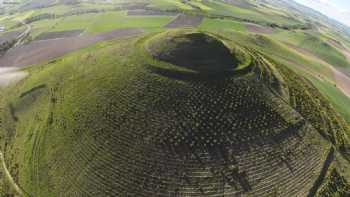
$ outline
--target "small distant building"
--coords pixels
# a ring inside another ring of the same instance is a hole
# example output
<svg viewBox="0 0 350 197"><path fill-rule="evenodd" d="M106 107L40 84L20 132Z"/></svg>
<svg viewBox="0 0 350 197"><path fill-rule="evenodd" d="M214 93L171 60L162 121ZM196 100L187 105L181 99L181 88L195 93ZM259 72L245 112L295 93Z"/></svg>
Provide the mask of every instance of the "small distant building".
<svg viewBox="0 0 350 197"><path fill-rule="evenodd" d="M5 30L5 26L1 25L0 26L0 32L6 31Z"/></svg>

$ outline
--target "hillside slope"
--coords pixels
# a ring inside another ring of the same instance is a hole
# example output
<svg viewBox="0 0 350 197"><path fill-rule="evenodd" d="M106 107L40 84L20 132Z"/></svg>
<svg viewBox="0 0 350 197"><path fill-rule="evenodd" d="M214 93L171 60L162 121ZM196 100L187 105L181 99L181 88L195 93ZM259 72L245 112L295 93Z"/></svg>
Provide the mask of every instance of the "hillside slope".
<svg viewBox="0 0 350 197"><path fill-rule="evenodd" d="M275 63L255 50L233 42L229 38L206 32L176 30L99 43L46 64L36 65L29 69L30 76L16 85L2 92L2 147L7 165L15 181L31 196L165 196L169 194L184 196L200 196L235 195L264 196L278 195L289 196L305 196L314 192L322 182L331 162L334 148L347 158L346 134L350 131L342 119L310 83L283 66ZM210 54L215 57L215 51L202 50L199 55L184 53L197 42L201 42L203 47L214 44L218 49L230 52L214 61L202 68L196 58ZM188 58L190 64L174 61L174 58ZM171 47L165 45L167 39L179 41ZM230 69L222 65L227 65L225 59L235 62Z"/></svg>

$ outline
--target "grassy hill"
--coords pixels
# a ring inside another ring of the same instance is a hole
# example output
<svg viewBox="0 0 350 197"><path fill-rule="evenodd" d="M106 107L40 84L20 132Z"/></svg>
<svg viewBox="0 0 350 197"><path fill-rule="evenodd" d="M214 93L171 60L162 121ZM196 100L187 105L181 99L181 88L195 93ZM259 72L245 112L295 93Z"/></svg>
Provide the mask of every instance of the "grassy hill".
<svg viewBox="0 0 350 197"><path fill-rule="evenodd" d="M183 195L191 193L199 195L233 194L238 192L254 195L271 195L276 192L283 194L297 193L307 195L322 169L327 171L327 156L332 145L347 158L346 134L350 131L343 120L309 82L301 78L292 71L281 65L276 64L255 50L233 41L231 37L205 32L177 30L158 34L148 34L140 37L102 42L60 58L50 63L36 65L29 68L30 76L19 83L2 91L2 147L8 167L17 182L28 193L34 196L56 196L62 194L78 196L112 196L121 194L142 195L160 195L171 191ZM212 58L215 72L209 71L196 59L202 56L212 55L221 50L228 50L225 57ZM199 47L198 42L209 49L188 56L187 47ZM238 65L229 69L215 64L226 58ZM248 164L260 161L259 168L267 170L256 179L256 168ZM281 176L274 177L267 167L272 170L274 165ZM177 40L173 46L164 45L167 39ZM223 178L229 181L224 190L220 190ZM174 61L181 57L187 59L190 64ZM273 190L264 190L265 182L269 182ZM213 44L218 48L210 52ZM256 155L262 155L259 161ZM215 160L217 165L210 164Z"/></svg>
<svg viewBox="0 0 350 197"><path fill-rule="evenodd" d="M29 75L15 84L0 89L0 145L4 158L0 180L0 196L15 193L38 197L73 196L290 196L346 196L349 190L350 148L349 144L350 100L332 70L340 68L346 72L349 67L347 56L350 41L339 25L331 23L321 15L290 1L215 0L164 0L58 1L28 1L6 9L9 14L0 16L0 24L6 25L6 31L0 34L0 41L7 40L8 35L22 32L30 26L30 33L25 39L25 47L38 46L24 53L32 54L34 61L37 54L50 54L48 59L22 68ZM76 43L84 39L91 45L73 52L54 55L55 47L47 47L44 43ZM124 28L140 28L139 35L97 42L112 37L109 31ZM13 58L20 63L23 53L18 47L0 58Z"/></svg>

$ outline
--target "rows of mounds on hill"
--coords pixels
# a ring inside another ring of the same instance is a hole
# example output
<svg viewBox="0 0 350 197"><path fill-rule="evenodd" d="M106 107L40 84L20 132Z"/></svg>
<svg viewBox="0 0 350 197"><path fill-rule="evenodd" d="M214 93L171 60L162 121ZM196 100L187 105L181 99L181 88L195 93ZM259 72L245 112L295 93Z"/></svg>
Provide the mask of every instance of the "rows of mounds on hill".
<svg viewBox="0 0 350 197"><path fill-rule="evenodd" d="M335 161L342 160L342 166L348 165L349 153L348 141L349 127L328 102L309 82L292 71L245 44L235 41L229 37L210 32L202 32L194 30L173 30L98 43L50 62L33 66L27 69L30 73L29 77L3 91L1 105L1 147L4 153L6 162L15 181L31 196L58 196L64 194L68 196L166 196L170 194L184 196L246 195L251 196L302 196L319 194L322 189L332 194L335 184L345 192L347 187L347 182ZM246 40L252 40L253 35L246 35Z"/></svg>

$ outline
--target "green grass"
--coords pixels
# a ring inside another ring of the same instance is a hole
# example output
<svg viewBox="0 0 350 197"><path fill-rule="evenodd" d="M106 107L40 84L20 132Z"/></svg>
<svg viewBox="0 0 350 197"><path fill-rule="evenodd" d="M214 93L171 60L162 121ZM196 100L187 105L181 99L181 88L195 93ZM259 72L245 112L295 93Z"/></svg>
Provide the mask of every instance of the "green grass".
<svg viewBox="0 0 350 197"><path fill-rule="evenodd" d="M56 5L54 6L53 6L46 8L35 9L33 13L31 14L34 16L36 15L48 13L53 14L60 15L65 13L73 9L72 6L66 5Z"/></svg>
<svg viewBox="0 0 350 197"><path fill-rule="evenodd" d="M37 22L31 23L32 29L31 35L33 39L34 38L40 34L46 32L54 31L52 30L55 26L56 25L64 19L53 19L49 20L41 20Z"/></svg>
<svg viewBox="0 0 350 197"><path fill-rule="evenodd" d="M70 130L77 126L73 119L77 106L83 103L87 105L93 105L99 94L95 93L107 88L108 89L114 86L122 86L127 77L122 66L114 67L125 50L122 43L116 47L113 41L108 43L100 43L66 56L55 65L49 65L42 67L34 67L31 69L32 76L26 80L25 85L15 91L14 97L7 98L17 106L23 106L17 110L21 121L16 123L18 131L18 137L15 143L23 144L17 156L24 159L21 163L25 166L21 171L20 178L20 184L35 196L57 196L49 191L48 182L54 180L58 181L59 174L63 172L59 170L49 177L47 176L50 171L50 167L42 164L55 160L60 152L63 158L69 156L69 151L75 146L62 131L61 124L57 122L48 127L44 122L49 119L50 112L67 120L66 123ZM19 98L20 94L42 84L43 80L48 88L47 91L42 92L30 105L22 105L23 99ZM65 85L64 89L59 89L54 95L48 89L56 87L62 87L63 84L55 84L60 78L64 78L70 85ZM102 71L86 57L87 53L99 58L97 60L100 66L104 66ZM66 104L53 103L52 98L62 99L59 95L65 95L64 101ZM113 50L116 48L121 49L112 56L108 55L102 55L107 51ZM38 121L34 121L28 113L32 113ZM87 99L81 99L81 95L85 95ZM92 76L91 73L95 73L93 78L83 76ZM65 146L61 146L65 141L68 142ZM72 72L65 72L70 68ZM74 81L69 82L72 77ZM133 61L126 61L132 64ZM56 166L57 163L49 166ZM98 50L101 48L106 48L103 50ZM7 154L9 157L11 151ZM118 78L118 82L114 80Z"/></svg>
<svg viewBox="0 0 350 197"><path fill-rule="evenodd" d="M343 67L350 67L350 65L347 61L344 55L339 51L324 41L319 38L311 36L309 36L301 42L298 46L302 48L306 49L312 52L322 59L334 66Z"/></svg>
<svg viewBox="0 0 350 197"><path fill-rule="evenodd" d="M313 70L317 73L319 73L323 75L330 80L333 80L333 73L326 67L318 62L314 62L298 53L293 51L287 46L270 36L250 34L248 36L244 33L240 32L220 30L219 32L221 32L226 35L231 37L235 41L256 49L266 55L283 62L289 61L299 65L305 65L309 68Z"/></svg>
<svg viewBox="0 0 350 197"><path fill-rule="evenodd" d="M76 29L83 29L85 34L101 32L109 31L114 29L123 28L127 28L138 27L143 28L147 31L156 31L162 29L162 27L174 18L170 16L127 16L127 14L124 10L119 12L109 12L94 14L88 14L73 16L66 17L53 20L44 20L32 23L33 31L33 37L43 32L58 31L62 31Z"/></svg>
<svg viewBox="0 0 350 197"><path fill-rule="evenodd" d="M153 7L158 8L164 10L174 10L179 9L186 10L190 10L194 9L190 6L181 2L180 0L151 0L150 3L149 7Z"/></svg>
<svg viewBox="0 0 350 197"><path fill-rule="evenodd" d="M29 12L14 14L15 15L10 15L4 16L0 18L0 24L4 25L6 29L6 30L10 31L15 30L19 29L13 29L14 26L18 24L18 20L22 20L26 19L26 18L31 16L34 12L33 11L29 11Z"/></svg>
<svg viewBox="0 0 350 197"><path fill-rule="evenodd" d="M117 7L117 6L113 4L103 3L93 3L83 2L85 3L80 3L78 7L74 8L78 10L81 9L112 9L116 7Z"/></svg>
<svg viewBox="0 0 350 197"><path fill-rule="evenodd" d="M346 57L342 53L332 46L326 42L326 37L322 34L314 32L312 36L311 33L300 32L284 31L281 30L270 36L280 41L289 43L295 45L300 48L305 49L317 56L319 58L334 66L343 67L350 67L350 63L347 62Z"/></svg>
<svg viewBox="0 0 350 197"><path fill-rule="evenodd" d="M100 32L110 30L117 28L122 28L137 27L144 28L147 30L156 30L160 29L174 18L170 16L127 16L125 12L121 12L123 13L104 13L97 17L96 18L85 30L89 33Z"/></svg>
<svg viewBox="0 0 350 197"><path fill-rule="evenodd" d="M195 139L202 140L197 146L214 136L202 135L196 131L214 125L224 118L230 121L221 121L217 128L227 128L231 132L236 132L244 138L247 131L253 136L264 137L279 134L295 124L301 117L297 118L286 115L285 110L291 110L290 106L280 99L280 91L285 83L278 72L280 68L267 61L264 56L248 46L270 47L269 50L284 49L267 38L231 31L229 36L217 35L230 49L237 46L251 56L251 61L245 61L253 71L238 72L234 75L207 81L207 78L192 79L193 73L187 78L177 78L173 75L167 75L169 70L178 66L157 61L146 51L144 43L155 36L155 32L144 37L112 40L98 43L56 59L49 63L38 64L26 69L31 75L19 83L2 90L2 144L7 143L5 151L8 165L19 172L16 179L23 188L34 196L54 197L63 193L69 195L92 189L97 193L121 191L114 188L114 180L127 179L149 167L140 168L129 164L142 160L150 160L155 159L143 153L153 149L150 143L168 143L177 148L177 143L173 144L164 136L170 134L177 138L188 129L181 129L182 126L194 128ZM309 116L315 122L321 121L305 113L310 110L317 115L320 106L311 102L302 116ZM228 133L226 129L216 129L218 142L228 140ZM312 100L312 95L310 89L306 95L303 90L297 89L301 94L294 97ZM302 81L290 71L286 75L303 85ZM313 130L306 131L314 132L313 140L324 143L323 139ZM318 151L325 149L329 146L321 144ZM253 118L241 117L248 112ZM238 132L231 126L239 124ZM172 130L171 124L181 125ZM98 27L97 31L111 27ZM145 139L151 139L149 143L143 143ZM132 158L134 150L138 157ZM120 152L122 159L115 155ZM113 189L106 191L105 186ZM222 111L226 107L230 112ZM144 148L138 144L146 144ZM115 169L121 169L117 174ZM138 183L134 188L140 188ZM134 187L130 184L127 189ZM203 109L203 113L196 112ZM151 116L153 121L148 121ZM303 132L307 130L300 128Z"/></svg>
<svg viewBox="0 0 350 197"><path fill-rule="evenodd" d="M85 168L89 174L93 173L89 166L94 165L95 161L115 158L107 152L97 152L98 143L108 144L108 136L117 131L107 124L108 120L104 120L105 110L112 108L118 112L113 119L118 121L117 117L124 113L128 115L133 108L130 104L118 105L119 101L129 103L130 98L140 98L140 102L144 102L152 106L165 100L158 95L167 96L166 92L173 93L173 88L188 88L192 85L162 76L158 76L145 69L144 63L149 62L153 64L157 62L142 54L137 48L139 43L132 39L120 41L111 41L99 43L60 58L55 63L39 65L30 68L30 77L14 87L4 90L6 101L14 107L17 121L9 114L4 117L4 123L10 127L5 130L9 132L15 127L16 135L8 142L19 149L8 149L6 153L11 159L10 154L15 154L9 164L20 163L18 180L23 187L34 196L57 196L60 191L72 181L80 188L84 188L94 181L83 174L78 180L74 180L75 174ZM253 98L255 94L261 91L259 83L239 90L248 93L247 97L240 94L234 94L238 89L240 82L230 81L227 86L236 84L233 89L225 86L225 93L232 91L232 95L241 102L250 102L245 98ZM275 124L282 120L273 114L273 109L266 111L268 117L275 117L269 120L264 120L264 123ZM20 97L25 93L45 83L45 88L40 91L25 97ZM157 93L152 97L145 98L139 94L144 94L149 85ZM217 100L217 94L207 95L211 103ZM141 105L136 108L140 111L154 109ZM83 156L74 163L70 163L72 157L76 159L79 154ZM196 100L192 105L199 107L204 105ZM143 125L142 121L132 125L136 128ZM247 74L246 81L256 79ZM142 119L142 113L132 115ZM266 98L258 97L259 103ZM251 107L255 106L257 101L255 99ZM226 101L231 102L232 97ZM98 134L100 128L104 129ZM221 110L219 107L213 110ZM103 175L109 171L103 171ZM113 147L118 145L112 143ZM63 183L60 178L64 178ZM182 109L190 109L186 107Z"/></svg>
<svg viewBox="0 0 350 197"><path fill-rule="evenodd" d="M334 84L330 84L329 82L325 81L321 81L309 75L308 79L312 81L312 82L318 89L323 95L325 95L332 104L336 109L344 118L349 124L350 122L350 108L346 106L350 106L350 98L342 93Z"/></svg>
<svg viewBox="0 0 350 197"><path fill-rule="evenodd" d="M267 8L257 8L253 7L247 8L243 8L228 4L220 1L216 1L210 0L211 1L206 1L202 3L211 8L211 10L208 10L207 13L210 14L225 16L230 16L248 20L251 20L262 23L275 23L280 25L284 24L285 25L292 25L299 24L299 22L292 18L288 18L283 15L281 15L277 14L277 11L271 12L264 10Z"/></svg>
<svg viewBox="0 0 350 197"><path fill-rule="evenodd" d="M291 44L295 44L296 45L302 42L307 37L307 33L301 32L301 31L299 32L283 30L277 30L279 31L275 31L274 34L270 35L270 36L279 41L283 42L287 42Z"/></svg>
<svg viewBox="0 0 350 197"><path fill-rule="evenodd" d="M194 6L197 7L203 11L208 11L212 9L211 7L205 5L202 0L192 0L194 1L189 1L189 4Z"/></svg>
<svg viewBox="0 0 350 197"><path fill-rule="evenodd" d="M245 32L246 30L245 26L242 23L231 20L225 19L211 19L205 18L199 26L198 28L201 29L215 31L223 30L223 29L239 31Z"/></svg>
<svg viewBox="0 0 350 197"><path fill-rule="evenodd" d="M150 70L147 66L151 65L159 71L176 71L176 73L189 71L172 64L158 61L145 52L143 44L157 33L153 33L141 38L130 38L101 42L61 57L50 63L44 63L25 68L31 75L16 85L0 90L2 98L1 105L1 146L5 153L7 162L20 185L35 196L53 197L59 195L58 190L68 195L75 195L69 191L87 190L99 182L99 177L111 177L114 173L107 173L110 169L110 165L98 163L100 161L113 161L116 167L127 169L128 173L138 170L128 163L116 161L113 152L116 145L113 140L125 137L119 129L131 122L133 132L139 128L143 129L154 123L138 121L146 117L167 117L158 112L150 115L153 109L166 110L170 115L180 109L190 113L182 122L190 120L186 127L202 119L202 115L198 115L197 110L221 102L224 97L213 88L208 94L180 104L176 103L184 97L174 100L171 94L177 91L191 91L199 81L192 82L194 74L187 79ZM230 99L243 96L242 92L248 93L239 102L260 101L257 92L274 90L284 98L286 89L290 90L295 103L290 105L297 111L321 133L334 140L337 147L346 133L340 117L329 106L329 102L350 124L350 98L346 96L331 83L333 75L328 68L293 50L282 42L286 42L308 50L331 64L342 67L349 66L340 52L324 42L325 37L316 32L310 33L295 31L276 30L273 34L264 36L248 33L243 23L227 19L205 18L198 28L199 31L208 31L218 38L223 38L225 42L236 54L240 63L238 70L257 66L256 74L252 72L236 75L247 81L251 80L258 83L242 88L233 80L225 85L225 94L230 95ZM83 29L85 34L98 33L120 28L140 27L149 32L163 31L162 27L174 18L170 16L128 16L126 11L86 14L51 20L44 20L32 23L34 37L44 32ZM187 4L177 0L151 0L149 7L164 10L177 10L196 12L189 4L200 8L206 14L215 14L250 19L260 22L271 22L281 24L297 24L299 20L288 18L288 14L281 10L264 7L239 7L212 0L193 0ZM48 12L60 14L72 9L87 8L111 8L113 4L97 4L83 3L77 8L66 6L56 6L0 18L0 22L8 26L16 19ZM279 106L268 112L267 120L260 124L279 122L278 116L274 117L270 112L275 110L282 115L288 108L283 101ZM303 79L292 72L284 70L282 64L310 80L326 99L318 96L316 89L304 84ZM323 75L325 80L320 80L295 64L305 65L317 75ZM201 46L197 51L204 54L214 47ZM207 91L206 87L214 84L209 83L200 87L198 94ZM132 138L136 141L141 136L148 132L140 132ZM123 149L129 157L132 153L130 147ZM256 131L276 132L268 128L264 130L259 127ZM128 0L114 0L113 3L128 3ZM96 175L97 181L86 178L90 175ZM175 103L174 106L165 105L164 101ZM255 110L254 106L249 110L245 110L242 114ZM266 98L266 103L270 102L270 92ZM284 117L286 122L292 121L291 117ZM213 110L221 110L226 108L219 106ZM279 63L266 62L269 58ZM14 109L15 118L11 112L11 105ZM119 120L124 120L123 124L117 124ZM144 96L155 93L152 97ZM134 104L132 99L139 99ZM243 121L241 126L246 123L248 119ZM334 128L328 128L333 124Z"/></svg>
<svg viewBox="0 0 350 197"><path fill-rule="evenodd" d="M252 10L240 8L235 6L231 5L218 1L214 1L210 0L210 1L203 2L205 5L211 8L212 8L208 13L212 14L216 14L230 16L244 16L242 17L249 15L253 18L257 17L257 13Z"/></svg>

